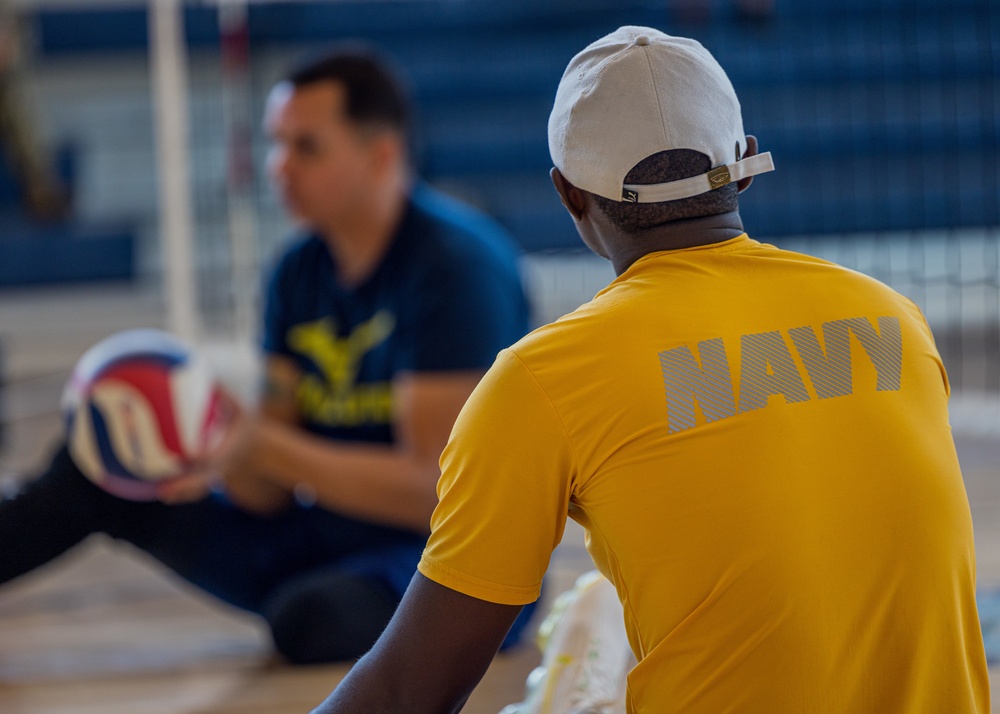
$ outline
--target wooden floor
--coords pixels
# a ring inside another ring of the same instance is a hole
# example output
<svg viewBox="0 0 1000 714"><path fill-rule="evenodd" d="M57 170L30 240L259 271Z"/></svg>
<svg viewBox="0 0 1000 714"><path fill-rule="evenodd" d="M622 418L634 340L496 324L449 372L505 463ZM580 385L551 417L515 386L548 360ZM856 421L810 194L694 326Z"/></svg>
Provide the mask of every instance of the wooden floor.
<svg viewBox="0 0 1000 714"><path fill-rule="evenodd" d="M273 661L264 630L256 619L213 602L174 580L139 553L104 541L94 541L62 561L3 592L0 609L0 712L7 714L270 714L307 711L320 702L346 672L345 666L289 667ZM526 676L539 660L534 648L528 645L497 659L465 711L494 714L505 704L518 700Z"/></svg>
<svg viewBox="0 0 1000 714"><path fill-rule="evenodd" d="M0 714L280 714L307 711L324 699L348 669L344 666L289 667L274 660L263 623L188 586L137 549L96 537L49 566L0 589ZM0 455L0 476L30 472L61 432L58 398L69 371L79 354L101 337L124 328L162 326L164 312L156 291L140 286L113 286L0 293L0 342L4 346L3 439ZM522 697L525 678L541 657L530 642L497 658L464 710L473 714L491 714ZM578 573L590 567L579 529L572 526L553 563L550 594L570 586Z"/></svg>
<svg viewBox="0 0 1000 714"><path fill-rule="evenodd" d="M0 714L281 714L307 711L324 697L347 671L343 666L289 667L273 660L261 622L210 599L178 581L139 551L97 537L57 562L0 590ZM56 406L61 385L75 357L100 336L124 327L161 325L163 310L154 293L142 288L124 287L0 294L0 339L6 347L6 374L12 385L4 394L3 414L8 421L0 454L0 471L23 472L34 464L61 429ZM976 529L980 584L1000 588L1000 440L958 438ZM504 705L521 699L526 674L538 663L539 655L530 644L497 659L464 711L473 714L496 714ZM553 560L549 599L589 566L579 528L571 527ZM993 689L1000 692L1000 666L990 670Z"/></svg>

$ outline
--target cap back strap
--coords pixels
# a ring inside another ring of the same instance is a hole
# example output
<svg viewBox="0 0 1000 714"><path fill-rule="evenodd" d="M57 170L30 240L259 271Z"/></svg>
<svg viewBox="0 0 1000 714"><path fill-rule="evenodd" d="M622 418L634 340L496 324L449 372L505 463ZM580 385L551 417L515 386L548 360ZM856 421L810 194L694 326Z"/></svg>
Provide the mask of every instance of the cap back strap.
<svg viewBox="0 0 1000 714"><path fill-rule="evenodd" d="M760 154L756 154L736 162L717 167L704 174L674 181L658 184L627 184L623 186L621 201L636 203L653 203L683 199L702 194L721 187L738 180L774 170L774 166L770 151Z"/></svg>

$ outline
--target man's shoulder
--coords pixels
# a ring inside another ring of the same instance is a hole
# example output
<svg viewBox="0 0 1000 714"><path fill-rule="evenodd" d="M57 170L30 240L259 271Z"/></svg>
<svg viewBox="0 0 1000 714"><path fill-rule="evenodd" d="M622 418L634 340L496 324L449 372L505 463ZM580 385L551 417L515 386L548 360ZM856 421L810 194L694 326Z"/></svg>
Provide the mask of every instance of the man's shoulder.
<svg viewBox="0 0 1000 714"><path fill-rule="evenodd" d="M310 269L315 269L322 264L324 258L329 256L325 245L319 237L313 234L294 233L287 237L275 253L272 263L272 273L277 277L288 274L299 275Z"/></svg>
<svg viewBox="0 0 1000 714"><path fill-rule="evenodd" d="M527 334L510 347L510 353L531 372L547 369L551 365L585 362L601 359L602 340L610 333L609 326L614 324L615 316L600 300L595 299L582 305L571 312L551 322L541 325Z"/></svg>
<svg viewBox="0 0 1000 714"><path fill-rule="evenodd" d="M420 184L414 188L411 198L413 220L408 227L412 229L414 241L423 249L439 257L445 262L451 260L481 262L516 262L519 250L512 236L497 220L475 207L425 184Z"/></svg>
<svg viewBox="0 0 1000 714"><path fill-rule="evenodd" d="M771 256L785 268L787 275L796 280L807 279L810 288L824 294L840 290L846 299L886 301L910 304L911 300L878 278L830 259L807 253L771 246L763 246L771 249ZM780 283L775 283L776 289L784 286Z"/></svg>
<svg viewBox="0 0 1000 714"><path fill-rule="evenodd" d="M276 253L278 263L286 263L314 259L318 253L326 250L325 245L317 235L310 233L292 233L283 240Z"/></svg>

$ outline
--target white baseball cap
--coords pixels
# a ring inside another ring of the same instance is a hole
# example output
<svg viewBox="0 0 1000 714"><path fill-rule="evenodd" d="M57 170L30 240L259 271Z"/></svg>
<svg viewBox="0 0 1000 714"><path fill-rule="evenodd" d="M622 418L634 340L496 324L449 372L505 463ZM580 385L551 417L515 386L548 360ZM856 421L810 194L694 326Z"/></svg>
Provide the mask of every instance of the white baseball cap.
<svg viewBox="0 0 1000 714"><path fill-rule="evenodd" d="M643 203L677 200L701 194L738 180L774 169L770 152L741 159L746 150L740 105L730 80L713 56L696 40L671 36L647 27L625 26L589 45L571 60L560 82L548 125L548 141L552 161L569 182L577 187L612 200ZM654 154L675 149L691 149L709 156L713 168L705 174L654 185L624 184L625 175L642 160Z"/></svg>

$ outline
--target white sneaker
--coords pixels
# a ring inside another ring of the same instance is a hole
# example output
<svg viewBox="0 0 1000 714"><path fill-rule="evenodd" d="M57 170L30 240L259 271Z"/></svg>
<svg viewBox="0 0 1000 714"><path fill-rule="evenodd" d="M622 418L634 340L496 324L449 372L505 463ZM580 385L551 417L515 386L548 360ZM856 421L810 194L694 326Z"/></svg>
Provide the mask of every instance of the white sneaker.
<svg viewBox="0 0 1000 714"><path fill-rule="evenodd" d="M613 585L595 570L581 575L572 589L560 594L539 629L536 641L543 653L543 662L527 677L525 701L505 707L499 714L625 714L626 676L635 662L625 632L622 607Z"/></svg>

